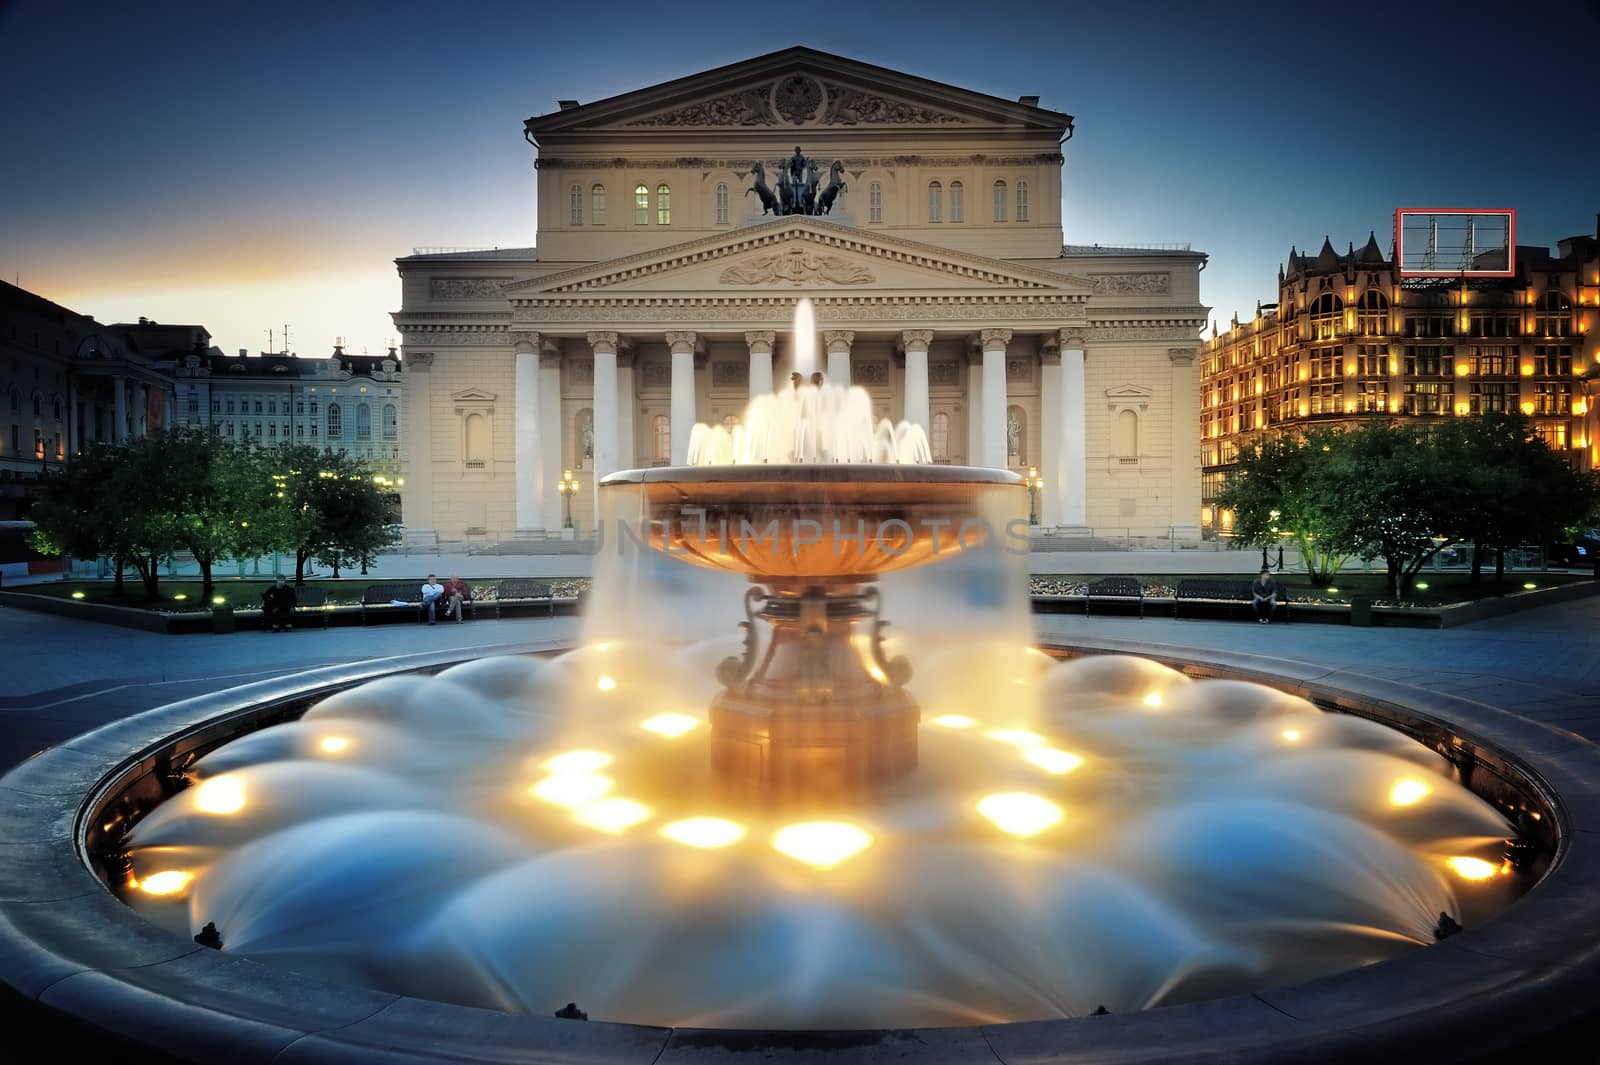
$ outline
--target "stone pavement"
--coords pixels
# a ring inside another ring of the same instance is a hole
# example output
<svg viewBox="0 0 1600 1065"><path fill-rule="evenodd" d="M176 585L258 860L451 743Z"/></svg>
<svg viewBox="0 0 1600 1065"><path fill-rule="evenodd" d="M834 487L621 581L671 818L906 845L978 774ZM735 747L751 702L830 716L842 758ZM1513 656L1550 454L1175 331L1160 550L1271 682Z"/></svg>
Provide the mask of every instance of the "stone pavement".
<svg viewBox="0 0 1600 1065"><path fill-rule="evenodd" d="M165 636L12 609L0 609L0 663L6 678L5 696L0 696L0 771L41 749L108 721L184 698L316 666L356 662L457 646L487 653L537 639L577 639L580 621L572 618L482 619L462 625L384 625L274 634L252 631L223 635ZM1357 628L1324 625L1066 615L1038 615L1036 626L1041 635L1142 641L1166 647L1227 650L1350 669L1504 707L1600 740L1600 598L1589 598L1448 630Z"/></svg>

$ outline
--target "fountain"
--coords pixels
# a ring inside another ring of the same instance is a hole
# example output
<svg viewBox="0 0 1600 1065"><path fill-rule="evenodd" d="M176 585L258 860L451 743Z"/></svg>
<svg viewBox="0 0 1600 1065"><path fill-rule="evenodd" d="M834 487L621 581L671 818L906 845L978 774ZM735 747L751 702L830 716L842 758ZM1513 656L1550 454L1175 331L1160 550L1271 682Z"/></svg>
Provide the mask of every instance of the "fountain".
<svg viewBox="0 0 1600 1065"><path fill-rule="evenodd" d="M100 786L83 845L114 889L147 920L232 957L417 999L544 1016L571 1002L593 1019L679 1027L804 1030L999 1024L1146 1010L1280 988L1368 966L1486 923L1550 865L1554 807L1524 772L1449 733L1411 724L1433 747L1357 713L1330 713L1301 695L1135 657L1036 649L1019 589L1025 557L1016 533L1027 503L1019 477L1004 471L930 465L917 428L873 421L867 396L809 376L803 335L798 380L753 403L735 431L697 426L689 466L619 472L601 481L601 518L610 528L583 641L561 654L497 656L301 699L284 722L256 730L220 727Z"/></svg>

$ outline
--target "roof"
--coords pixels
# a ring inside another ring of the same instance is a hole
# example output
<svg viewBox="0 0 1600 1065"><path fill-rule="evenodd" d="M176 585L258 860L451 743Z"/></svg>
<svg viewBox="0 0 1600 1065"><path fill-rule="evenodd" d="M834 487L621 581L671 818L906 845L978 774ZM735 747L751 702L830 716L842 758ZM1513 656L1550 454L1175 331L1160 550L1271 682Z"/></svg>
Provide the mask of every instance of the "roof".
<svg viewBox="0 0 1600 1065"><path fill-rule="evenodd" d="M1181 244L1079 245L1067 244L1062 247L1061 258L1100 256L1150 256L1207 257L1207 253L1193 251L1188 243Z"/></svg>
<svg viewBox="0 0 1600 1065"><path fill-rule="evenodd" d="M425 260L491 261L500 260L523 261L537 261L537 248L531 246L512 248L456 249L434 248L416 248L412 255L397 257L397 262Z"/></svg>
<svg viewBox="0 0 1600 1065"><path fill-rule="evenodd" d="M393 362L392 370L401 370L400 361L396 355L366 356L302 357L287 354L269 353L247 356L229 356L213 350L201 358L202 365L206 366L214 377L229 375L252 377L300 377L325 379L326 370L336 368L349 371L352 375L365 376L383 371L382 363L387 359Z"/></svg>

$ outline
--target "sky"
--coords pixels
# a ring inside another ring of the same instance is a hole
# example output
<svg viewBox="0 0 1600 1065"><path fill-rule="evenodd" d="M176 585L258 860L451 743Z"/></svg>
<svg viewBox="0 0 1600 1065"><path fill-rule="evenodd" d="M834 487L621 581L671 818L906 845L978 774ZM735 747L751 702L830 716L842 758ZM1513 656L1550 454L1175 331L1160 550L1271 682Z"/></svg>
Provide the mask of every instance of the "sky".
<svg viewBox="0 0 1600 1065"><path fill-rule="evenodd" d="M534 153L520 135L524 118L554 110L560 97L591 101L799 44L1010 99L1027 94L1076 117L1076 135L1064 146L1063 215L1067 243L1187 243L1210 254L1201 295L1221 324L1276 298L1276 270L1292 245L1314 252L1328 235L1340 251L1375 230L1387 251L1396 206L1517 208L1519 244L1545 244L1594 229L1600 205L1600 123L1594 60L1600 36L1600 0L1553 0L1538 4L1267 4L1050 2L809 4L798 29L779 3L453 3L77 3L70 0L0 0L0 277L107 323L139 318L206 325L224 351L283 349L322 355L342 336L348 352L379 351L390 342L400 291L392 260L416 248L536 245Z"/></svg>

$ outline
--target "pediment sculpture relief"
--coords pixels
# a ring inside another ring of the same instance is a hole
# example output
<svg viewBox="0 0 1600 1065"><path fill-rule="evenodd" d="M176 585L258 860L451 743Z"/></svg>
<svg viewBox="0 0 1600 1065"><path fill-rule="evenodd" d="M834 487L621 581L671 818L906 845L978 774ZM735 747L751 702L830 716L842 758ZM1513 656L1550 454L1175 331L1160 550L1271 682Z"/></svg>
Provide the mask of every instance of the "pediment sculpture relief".
<svg viewBox="0 0 1600 1065"><path fill-rule="evenodd" d="M835 84L828 84L829 103L823 120L827 124L870 124L887 125L960 123L961 117L951 114Z"/></svg>
<svg viewBox="0 0 1600 1065"><path fill-rule="evenodd" d="M770 100L771 84L739 90L710 100L693 104L675 111L650 116L629 123L634 126L762 126L779 124Z"/></svg>
<svg viewBox="0 0 1600 1065"><path fill-rule="evenodd" d="M839 256L818 253L802 248L795 248L786 252L764 256L731 265L722 272L719 279L723 284L764 285L786 280L795 283L824 282L842 285L856 285L871 283L876 278L868 268Z"/></svg>

